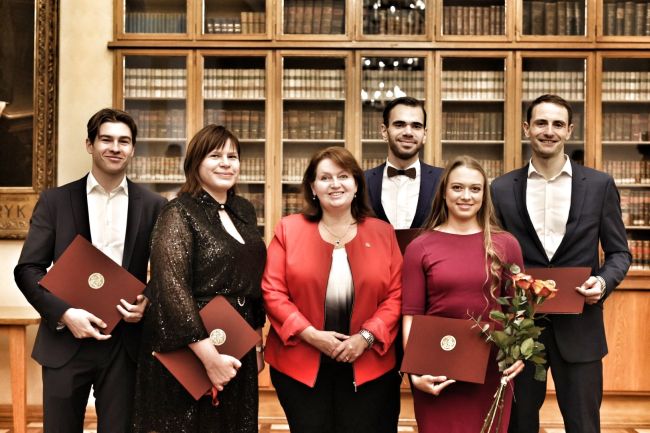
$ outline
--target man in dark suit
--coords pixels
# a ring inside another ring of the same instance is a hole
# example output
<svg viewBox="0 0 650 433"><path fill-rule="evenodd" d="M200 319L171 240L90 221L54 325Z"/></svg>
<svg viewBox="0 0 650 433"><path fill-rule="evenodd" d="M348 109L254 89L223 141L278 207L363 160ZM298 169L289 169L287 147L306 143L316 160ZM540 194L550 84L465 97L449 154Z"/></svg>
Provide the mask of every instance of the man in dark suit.
<svg viewBox="0 0 650 433"><path fill-rule="evenodd" d="M389 102L383 111L382 137L388 144L388 153L387 162L365 172L370 202L377 217L392 224L395 229L421 228L430 212L437 183L442 172L441 168L431 166L419 161L419 153L423 146L426 138L426 114L422 102L412 97L400 97Z"/></svg>
<svg viewBox="0 0 650 433"><path fill-rule="evenodd" d="M578 315L549 315L539 323L545 328L540 338L546 348L547 360L555 383L558 401L567 433L600 432L599 410L602 398L602 359L607 353L603 316L603 303L625 276L631 261L621 214L619 193L612 178L605 173L578 165L564 154L564 146L572 131L572 109L566 101L555 95L542 95L529 106L523 129L533 151L529 164L495 179L492 184L492 196L497 214L504 228L515 236L521 244L526 267L591 267L592 275L576 290L585 297L584 312ZM515 380L515 395L509 429L513 433L539 433L539 412L546 394L546 383L533 380L534 368L529 364ZM599 242L604 252L604 264L599 262Z"/></svg>
<svg viewBox="0 0 650 433"><path fill-rule="evenodd" d="M134 153L137 129L131 116L120 110L102 109L89 120L86 149L92 156L91 172L80 180L43 192L33 212L29 231L14 273L17 285L42 318L32 355L42 366L43 384L44 433L82 433L85 410L91 386L94 388L99 432L123 433L129 430L140 329L139 324L148 300L141 294L133 305L123 299L116 307L124 318L109 336L98 331L106 326L102 319L84 310L75 308L37 284L52 263L56 261L78 233L143 282L146 282L150 234L165 199L126 179L126 168Z"/></svg>
<svg viewBox="0 0 650 433"><path fill-rule="evenodd" d="M386 163L366 171L365 175L370 202L377 217L393 225L395 229L421 228L429 215L436 187L443 169L425 164L419 160L419 153L423 146L426 138L426 112L421 101L411 97L401 97L388 102L383 112L383 122L381 129L383 139L388 145L388 155ZM402 340L400 331L395 343L397 359L395 370L394 391L385 397L391 399L394 423L386 427L391 431L397 431L400 409L400 394L401 376L399 372L402 355Z"/></svg>

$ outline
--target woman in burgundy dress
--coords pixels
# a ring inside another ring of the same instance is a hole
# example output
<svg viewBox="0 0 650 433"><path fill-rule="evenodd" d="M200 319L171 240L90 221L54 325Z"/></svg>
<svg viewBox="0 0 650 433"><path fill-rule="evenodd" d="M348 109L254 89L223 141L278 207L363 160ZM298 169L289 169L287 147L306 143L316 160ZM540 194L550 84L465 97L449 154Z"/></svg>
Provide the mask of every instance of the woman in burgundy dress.
<svg viewBox="0 0 650 433"><path fill-rule="evenodd" d="M475 159L460 155L448 164L439 184L430 215L422 234L409 245L405 252L403 270L403 326L404 344L408 341L413 315L431 315L452 318L469 319L468 315L487 317L490 310L498 308L495 298L501 295L505 281L502 277L502 264L515 263L523 267L521 248L515 238L500 228L494 217L485 171ZM446 433L479 432L501 378L495 358L496 348L491 354L484 385L453 381L443 376L425 375L410 375L417 424L421 433L441 432ZM511 403L512 388L508 387L502 425L499 431L506 433ZM523 369L523 363L519 361L503 372L509 381Z"/></svg>

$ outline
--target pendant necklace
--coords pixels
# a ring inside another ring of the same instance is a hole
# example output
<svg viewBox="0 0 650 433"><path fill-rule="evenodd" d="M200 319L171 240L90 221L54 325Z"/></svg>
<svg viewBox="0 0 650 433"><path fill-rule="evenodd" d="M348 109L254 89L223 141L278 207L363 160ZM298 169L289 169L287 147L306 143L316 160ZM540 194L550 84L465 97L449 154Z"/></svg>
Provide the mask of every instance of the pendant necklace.
<svg viewBox="0 0 650 433"><path fill-rule="evenodd" d="M341 243L342 241L346 236L350 230L354 223L349 223L344 233L340 236L336 234L321 220L321 223L327 232L334 238L334 242L335 248L339 248L342 246Z"/></svg>

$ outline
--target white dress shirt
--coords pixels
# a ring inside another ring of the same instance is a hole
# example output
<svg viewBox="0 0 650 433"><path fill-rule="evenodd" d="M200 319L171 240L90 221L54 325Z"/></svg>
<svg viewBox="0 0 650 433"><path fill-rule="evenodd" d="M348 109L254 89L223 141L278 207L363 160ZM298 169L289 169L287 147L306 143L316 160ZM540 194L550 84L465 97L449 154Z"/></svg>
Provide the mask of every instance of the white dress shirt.
<svg viewBox="0 0 650 433"><path fill-rule="evenodd" d="M415 168L416 172L416 178L412 179L404 175L399 175L389 178L387 174L387 170L388 166L396 167L387 161L384 169L382 183L381 203L389 222L396 229L409 229L415 216L418 201L421 178L421 165L419 159L405 169Z"/></svg>
<svg viewBox="0 0 650 433"><path fill-rule="evenodd" d="M532 223L549 259L553 257L565 234L571 203L572 177L572 169L569 159L565 154L565 163L560 173L551 178L547 179L535 169L531 159L529 166L526 195L526 206Z"/></svg>
<svg viewBox="0 0 650 433"><path fill-rule="evenodd" d="M126 232L128 208L128 185L125 176L119 186L112 191L108 192L100 185L91 173L88 174L86 187L89 219L92 244L118 264L122 265Z"/></svg>

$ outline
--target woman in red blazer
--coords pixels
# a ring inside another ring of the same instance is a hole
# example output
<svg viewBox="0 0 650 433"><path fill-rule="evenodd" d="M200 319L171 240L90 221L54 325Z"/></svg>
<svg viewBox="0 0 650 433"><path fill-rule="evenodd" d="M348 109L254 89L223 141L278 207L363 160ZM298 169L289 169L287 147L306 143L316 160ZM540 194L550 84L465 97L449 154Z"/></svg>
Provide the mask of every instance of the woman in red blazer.
<svg viewBox="0 0 650 433"><path fill-rule="evenodd" d="M267 262L262 284L265 307L272 326L266 343L266 361L271 365L271 378L292 432L353 433L395 431L396 422L387 418L392 416L387 395L400 377L390 370L395 366L394 340L397 334L401 304L401 272L402 258L392 226L370 216L363 172L349 151L339 147L331 147L315 153L304 175L302 185L306 204L303 213L284 217L275 229L275 235L268 249Z"/></svg>

